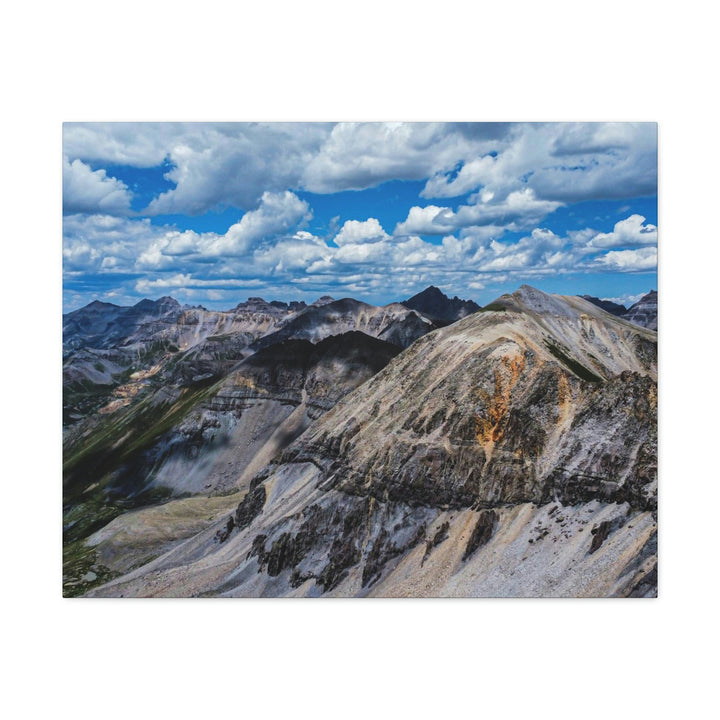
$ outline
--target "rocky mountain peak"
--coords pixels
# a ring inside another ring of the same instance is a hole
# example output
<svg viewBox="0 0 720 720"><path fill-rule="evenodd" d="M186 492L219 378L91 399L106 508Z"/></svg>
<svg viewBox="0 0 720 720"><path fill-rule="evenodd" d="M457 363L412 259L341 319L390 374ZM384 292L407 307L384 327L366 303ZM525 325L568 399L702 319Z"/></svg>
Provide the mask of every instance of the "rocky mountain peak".
<svg viewBox="0 0 720 720"><path fill-rule="evenodd" d="M334 298L328 295L326 295L321 297L317 300L315 302L311 303L311 307L319 307L335 302Z"/></svg>
<svg viewBox="0 0 720 720"><path fill-rule="evenodd" d="M562 296L546 293L525 283L512 294L505 294L486 307L491 309L497 306L504 306L510 310L533 313L550 316L573 317L578 313Z"/></svg>
<svg viewBox="0 0 720 720"><path fill-rule="evenodd" d="M650 290L647 294L642 297L638 302L631 306L623 316L624 319L651 330L657 330L658 322L658 293L654 290Z"/></svg>
<svg viewBox="0 0 720 720"><path fill-rule="evenodd" d="M417 297L436 298L441 299L450 299L439 288L433 285L430 285L424 290L414 296Z"/></svg>
<svg viewBox="0 0 720 720"><path fill-rule="evenodd" d="M236 307L236 309L245 310L255 310L269 308L271 307L271 303L268 303L265 299L261 297L257 297L253 296L248 298L247 301L239 303Z"/></svg>
<svg viewBox="0 0 720 720"><path fill-rule="evenodd" d="M237 313L251 313L266 314L279 317L286 315L289 312L296 312L305 307L304 303L288 303L274 300L269 302L260 297L249 297L247 301L239 303L233 310Z"/></svg>
<svg viewBox="0 0 720 720"><path fill-rule="evenodd" d="M432 319L445 324L450 324L480 309L480 306L471 300L463 300L455 296L451 299L435 286L431 286L401 303L406 307L419 312Z"/></svg>
<svg viewBox="0 0 720 720"><path fill-rule="evenodd" d="M132 306L132 310L139 313L154 315L160 315L172 311L181 309L180 302L169 296L164 296L155 301L145 298Z"/></svg>
<svg viewBox="0 0 720 720"><path fill-rule="evenodd" d="M90 303L86 305L83 309L87 310L91 309L94 310L99 309L117 308L120 307L114 304L98 300L95 300Z"/></svg>

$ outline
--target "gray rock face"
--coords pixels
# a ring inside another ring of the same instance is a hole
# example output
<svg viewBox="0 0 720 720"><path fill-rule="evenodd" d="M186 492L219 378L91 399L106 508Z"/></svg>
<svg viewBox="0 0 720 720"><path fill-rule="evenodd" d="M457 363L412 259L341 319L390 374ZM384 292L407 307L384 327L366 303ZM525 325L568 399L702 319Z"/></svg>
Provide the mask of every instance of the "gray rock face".
<svg viewBox="0 0 720 720"><path fill-rule="evenodd" d="M658 324L658 295L656 291L650 291L636 303L630 307L622 317L630 322L652 330L657 330Z"/></svg>
<svg viewBox="0 0 720 720"><path fill-rule="evenodd" d="M572 305L562 317L564 335L548 335L545 326L524 312L480 314L422 339L366 384L354 407L345 401L303 436L303 443L292 448L300 462L315 462L327 472L327 485L354 494L369 494L381 500L398 500L445 507L527 502L544 503L554 498L571 504L604 494L606 501L627 497L644 509L653 506L654 486L641 459L654 456L656 409L653 357L638 359L635 348L646 339L618 326L620 335L599 320L588 320L587 336L610 332L616 335L612 351L629 366L616 373L617 359L602 356L610 347L596 342L597 355L582 351L582 325L573 329ZM575 341L567 341L571 329L579 335ZM283 459L294 461L290 448ZM579 497L574 489L575 483L582 487Z"/></svg>
<svg viewBox="0 0 720 720"><path fill-rule="evenodd" d="M422 337L342 399L331 398L333 406L252 475L250 498L242 501L229 531L227 518L182 543L170 553L97 589L97 595L203 595L254 596L278 595L399 596L651 596L656 594L657 420L656 333L614 318L583 298L551 296L526 286L472 315ZM278 385L288 385L278 369ZM268 376L262 386L276 382Z"/></svg>

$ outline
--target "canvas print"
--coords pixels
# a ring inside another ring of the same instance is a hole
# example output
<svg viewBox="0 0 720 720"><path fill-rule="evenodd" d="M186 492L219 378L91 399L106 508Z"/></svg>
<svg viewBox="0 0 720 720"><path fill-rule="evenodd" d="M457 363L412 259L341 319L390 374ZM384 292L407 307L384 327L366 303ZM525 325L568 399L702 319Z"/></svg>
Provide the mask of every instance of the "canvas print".
<svg viewBox="0 0 720 720"><path fill-rule="evenodd" d="M657 593L657 126L653 123L415 123L93 123L63 125L63 594L67 597L474 597L656 597Z"/></svg>

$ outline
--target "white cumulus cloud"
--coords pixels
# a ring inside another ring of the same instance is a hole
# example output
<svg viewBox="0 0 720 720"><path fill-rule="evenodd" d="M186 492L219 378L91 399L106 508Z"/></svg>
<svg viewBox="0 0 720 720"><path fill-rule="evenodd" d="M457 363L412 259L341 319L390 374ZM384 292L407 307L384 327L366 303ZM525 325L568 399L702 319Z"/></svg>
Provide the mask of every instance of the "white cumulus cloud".
<svg viewBox="0 0 720 720"><path fill-rule="evenodd" d="M230 227L225 235L212 237L206 244L204 250L213 255L240 255L263 239L287 233L298 226L302 221L311 219L312 215L308 204L289 191L275 193L267 192L263 193L258 208L245 213L239 222Z"/></svg>
<svg viewBox="0 0 720 720"><path fill-rule="evenodd" d="M170 164L166 177L175 186L153 198L145 212L150 215L177 213L196 215L220 208L253 209L265 191L304 190L320 194L373 187L390 180L425 180L424 198L448 198L478 192L478 201L469 205L499 205L513 193L530 189L538 202L564 203L584 200L628 198L655 193L657 180L657 128L651 123L223 123L69 123L64 126L64 151L72 161L122 164L147 168Z"/></svg>
<svg viewBox="0 0 720 720"><path fill-rule="evenodd" d="M596 248L633 247L657 244L657 227L652 224L645 224L645 216L634 214L615 224L613 231L609 233L599 233L589 242L589 247Z"/></svg>
<svg viewBox="0 0 720 720"><path fill-rule="evenodd" d="M343 226L334 239L335 243L339 246L369 243L374 243L385 240L389 237L376 218L369 218L364 221L350 220L345 222Z"/></svg>
<svg viewBox="0 0 720 720"><path fill-rule="evenodd" d="M440 221L436 221L440 214L446 212L450 212L449 208L430 205L423 207L415 206L411 207L406 220L396 225L395 231L395 235L406 235L410 234L429 235L443 235L453 230L453 227Z"/></svg>
<svg viewBox="0 0 720 720"><path fill-rule="evenodd" d="M647 247L634 250L629 250L611 251L599 257L595 258L595 262L600 264L610 269L626 272L655 270L657 266L657 247Z"/></svg>
<svg viewBox="0 0 720 720"><path fill-rule="evenodd" d="M71 162L66 155L63 160L63 210L65 214L82 213L106 213L123 215L129 213L132 196L126 185L115 177L109 177L104 169L100 169L93 171L91 167L77 158Z"/></svg>

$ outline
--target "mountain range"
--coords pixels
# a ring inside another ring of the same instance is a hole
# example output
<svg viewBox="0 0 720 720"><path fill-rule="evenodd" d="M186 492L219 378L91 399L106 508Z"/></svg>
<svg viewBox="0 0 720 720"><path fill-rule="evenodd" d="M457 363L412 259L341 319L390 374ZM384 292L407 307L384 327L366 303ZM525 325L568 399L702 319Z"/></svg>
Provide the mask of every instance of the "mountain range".
<svg viewBox="0 0 720 720"><path fill-rule="evenodd" d="M602 309L594 298L552 295L524 286L482 308L431 287L406 301L378 307L350 299L322 298L311 305L251 299L226 312L181 305L171 298L144 300L129 309L98 301L64 316L64 591L66 595L145 596L654 596L657 590L657 332L657 293L651 293L620 316Z"/></svg>

